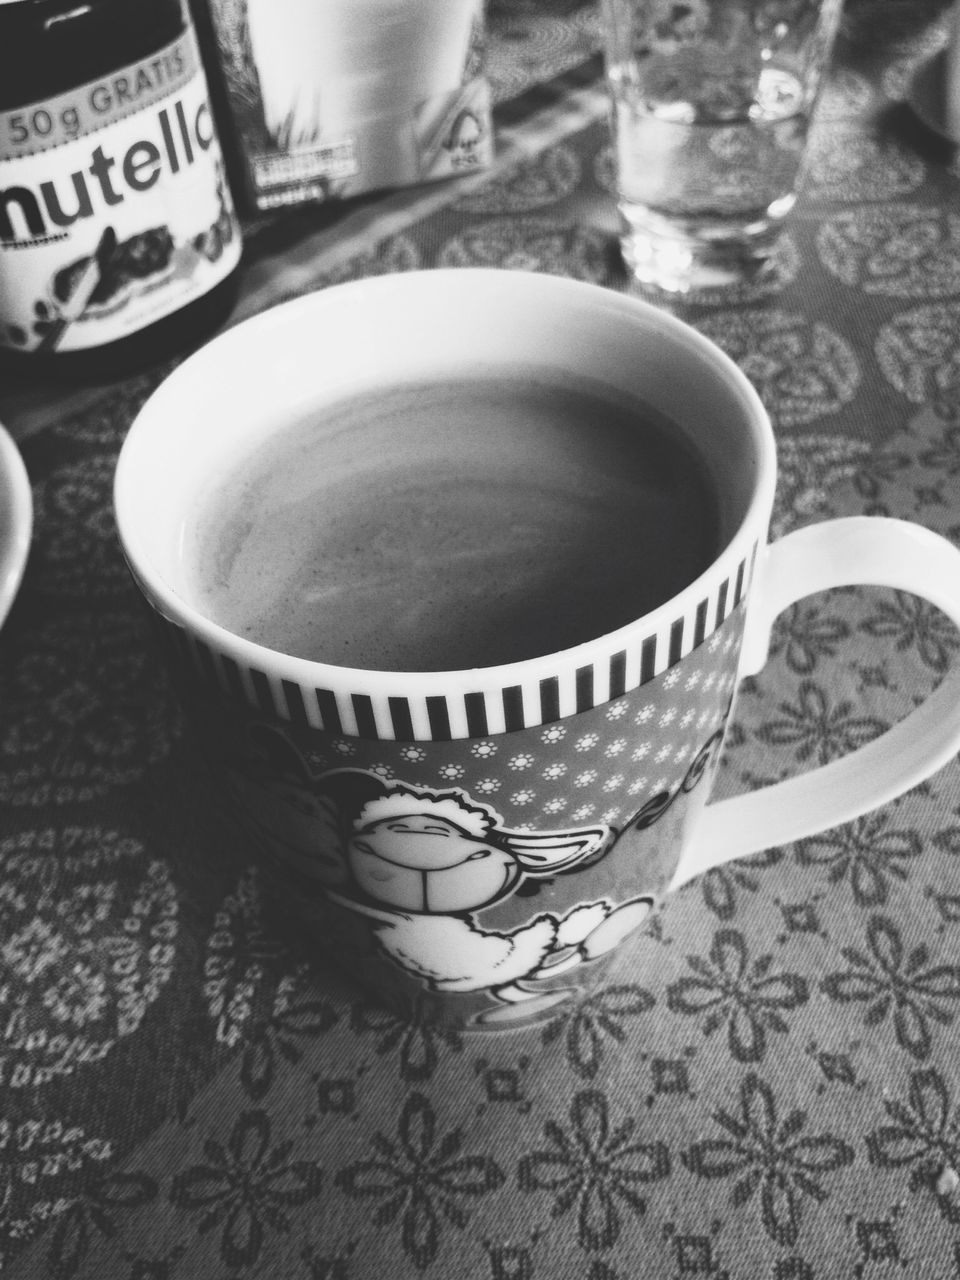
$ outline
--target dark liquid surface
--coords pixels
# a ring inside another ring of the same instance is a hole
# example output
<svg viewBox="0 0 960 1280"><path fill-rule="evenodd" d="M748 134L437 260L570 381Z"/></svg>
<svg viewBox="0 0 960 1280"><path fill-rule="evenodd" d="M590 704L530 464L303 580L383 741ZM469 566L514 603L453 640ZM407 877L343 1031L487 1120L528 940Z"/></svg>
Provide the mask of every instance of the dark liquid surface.
<svg viewBox="0 0 960 1280"><path fill-rule="evenodd" d="M549 380L478 376L364 394L285 427L223 477L194 533L195 603L225 628L275 650L339 665L382 670L450 670L494 665L562 650L619 628L664 602L704 571L719 550L717 499L702 462L682 435L645 406L572 378L564 385L552 373Z"/></svg>

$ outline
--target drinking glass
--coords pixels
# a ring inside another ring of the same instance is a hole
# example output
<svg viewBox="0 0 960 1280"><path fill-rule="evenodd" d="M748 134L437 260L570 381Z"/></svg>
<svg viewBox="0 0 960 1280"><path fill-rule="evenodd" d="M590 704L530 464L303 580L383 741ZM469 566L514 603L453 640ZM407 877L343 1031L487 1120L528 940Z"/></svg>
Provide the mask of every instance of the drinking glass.
<svg viewBox="0 0 960 1280"><path fill-rule="evenodd" d="M670 294L752 281L767 271L784 221L797 199L811 119L831 54L843 0L601 0L601 25L611 106L623 258L637 283Z"/></svg>

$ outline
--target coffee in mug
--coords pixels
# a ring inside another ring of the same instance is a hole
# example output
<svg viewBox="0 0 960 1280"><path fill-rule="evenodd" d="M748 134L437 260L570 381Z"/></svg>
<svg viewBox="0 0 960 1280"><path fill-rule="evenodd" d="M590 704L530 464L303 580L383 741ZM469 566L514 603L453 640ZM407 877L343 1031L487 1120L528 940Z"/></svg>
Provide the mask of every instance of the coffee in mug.
<svg viewBox="0 0 960 1280"><path fill-rule="evenodd" d="M277 431L225 471L189 528L193 581L187 585L196 607L228 630L268 648L307 659L366 669L424 671L493 666L573 647L655 609L704 572L720 548L718 489L692 439L649 405L584 379L530 370L477 376L468 366L443 380L372 390L319 408Z"/></svg>

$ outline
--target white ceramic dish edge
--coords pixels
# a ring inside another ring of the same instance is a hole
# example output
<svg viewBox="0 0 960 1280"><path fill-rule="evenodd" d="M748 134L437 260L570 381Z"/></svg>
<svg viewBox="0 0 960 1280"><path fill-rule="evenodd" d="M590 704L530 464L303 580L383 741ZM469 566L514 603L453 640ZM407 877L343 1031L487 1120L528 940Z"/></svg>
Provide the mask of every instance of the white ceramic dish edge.
<svg viewBox="0 0 960 1280"><path fill-rule="evenodd" d="M33 506L30 482L21 454L9 432L0 424L0 626L5 621L21 583L26 565L32 536Z"/></svg>

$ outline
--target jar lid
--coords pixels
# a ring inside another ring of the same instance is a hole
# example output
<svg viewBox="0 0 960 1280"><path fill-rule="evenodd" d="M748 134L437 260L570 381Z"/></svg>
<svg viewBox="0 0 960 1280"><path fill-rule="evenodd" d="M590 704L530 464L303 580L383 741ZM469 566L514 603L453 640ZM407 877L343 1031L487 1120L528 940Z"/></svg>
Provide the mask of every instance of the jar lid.
<svg viewBox="0 0 960 1280"><path fill-rule="evenodd" d="M189 24L184 0L0 0L0 112L17 109L60 95L151 56L180 36Z"/></svg>

